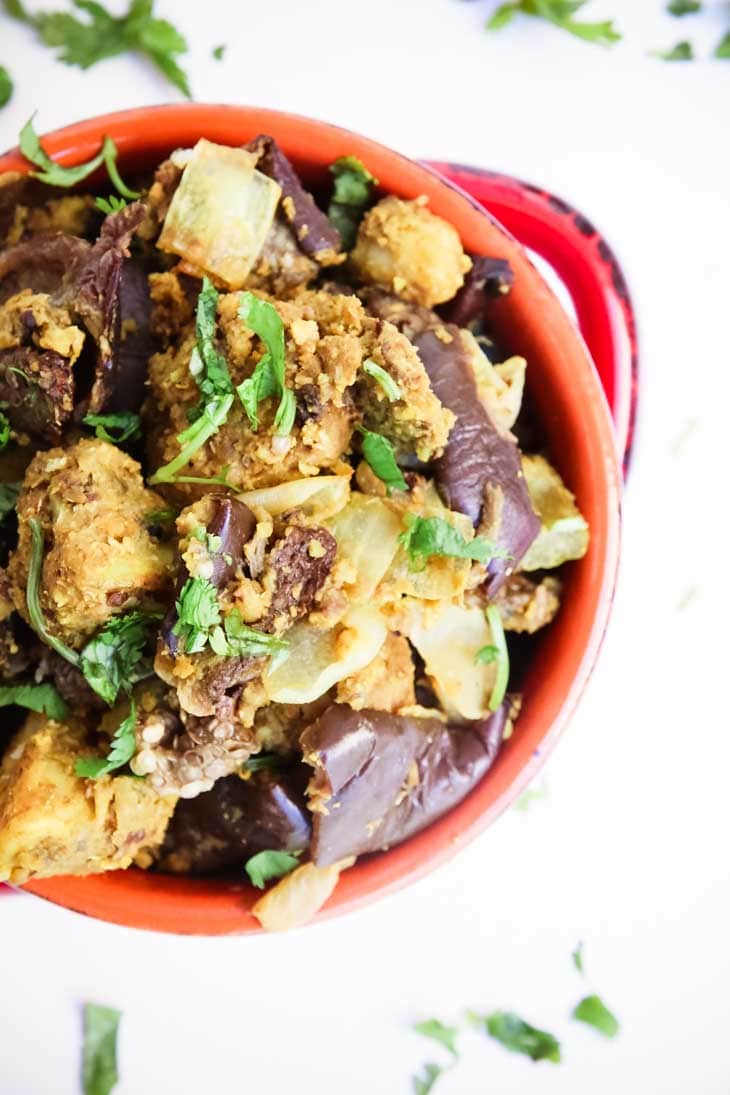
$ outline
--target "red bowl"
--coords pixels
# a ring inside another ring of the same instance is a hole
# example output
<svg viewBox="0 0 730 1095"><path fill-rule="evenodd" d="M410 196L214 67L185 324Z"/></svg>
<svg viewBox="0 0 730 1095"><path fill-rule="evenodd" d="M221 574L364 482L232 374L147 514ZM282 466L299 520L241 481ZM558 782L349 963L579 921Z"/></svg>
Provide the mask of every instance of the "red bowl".
<svg viewBox="0 0 730 1095"><path fill-rule="evenodd" d="M174 148L192 146L199 137L236 146L263 132L273 135L309 183L325 179L327 165L340 155L354 154L366 163L386 191L408 198L427 195L431 209L456 227L467 250L510 260L515 274L515 287L495 310L495 328L499 341L527 358L530 392L556 465L574 493L591 529L591 548L584 559L566 568L564 606L539 650L525 680L523 709L515 730L486 777L462 803L429 828L390 851L367 857L346 872L318 919L345 912L390 893L443 863L493 821L535 776L574 709L597 658L611 608L619 553L620 475L615 438L604 394L588 351L578 331L513 236L463 192L426 167L365 138L322 122L256 108L192 104L137 109L84 121L45 137L46 150L65 166L85 161L96 153L105 134L116 140L123 170L151 167ZM259 925L249 910L259 894L246 884L168 877L134 869L83 878L65 877L28 884L23 889L60 905L118 924L160 931L209 935L258 931ZM16 151L0 157L0 171L28 169Z"/></svg>

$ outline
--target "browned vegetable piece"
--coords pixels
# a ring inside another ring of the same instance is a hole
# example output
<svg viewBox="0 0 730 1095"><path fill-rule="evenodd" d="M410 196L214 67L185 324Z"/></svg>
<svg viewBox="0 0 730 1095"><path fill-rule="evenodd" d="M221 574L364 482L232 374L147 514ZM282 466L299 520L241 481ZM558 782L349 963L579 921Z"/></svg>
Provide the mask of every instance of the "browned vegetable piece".
<svg viewBox="0 0 730 1095"><path fill-rule="evenodd" d="M5 250L0 253L0 304L23 289L30 289L34 292L64 296L69 286L73 284L76 275L90 254L91 246L87 241L64 233L40 233Z"/></svg>
<svg viewBox="0 0 730 1095"><path fill-rule="evenodd" d="M342 245L340 234L322 210L318 208L312 197L304 188L294 168L275 140L268 135L259 135L246 146L248 150L260 156L256 167L278 183L282 191L281 207L286 218L293 227L298 244L302 251L313 258L321 265L329 265L338 260Z"/></svg>
<svg viewBox="0 0 730 1095"><path fill-rule="evenodd" d="M212 790L193 799L180 801L170 824L157 864L161 870L176 873L208 874L226 870L241 870L249 857L264 850L299 851L309 846L311 826L304 793L306 777L301 767L279 771L260 771L245 779L235 774L219 780Z"/></svg>
<svg viewBox="0 0 730 1095"><path fill-rule="evenodd" d="M450 322L460 327L467 327L484 319L485 307L489 298L497 298L509 292L514 282L514 274L508 260L481 256L472 256L472 266L465 277L463 285L454 298L440 309L445 318Z"/></svg>
<svg viewBox="0 0 730 1095"><path fill-rule="evenodd" d="M26 432L53 445L60 441L63 429L73 413L74 403L74 376L69 360L53 351L42 351L34 347L14 347L0 351L0 400L14 428L19 431Z"/></svg>
<svg viewBox="0 0 730 1095"><path fill-rule="evenodd" d="M312 842L312 859L319 867L334 863L343 857L386 849L416 833L458 804L485 774L497 755L511 710L511 702L508 698L490 718L460 725L446 725L438 719L391 715L374 709L357 710L334 704L300 737L304 760L315 769L308 788L310 808L315 812Z"/></svg>
<svg viewBox="0 0 730 1095"><path fill-rule="evenodd" d="M272 549L268 566L273 577L272 600L267 620L275 627L279 619L288 626L311 611L315 606L317 595L324 584L334 564L337 548L336 539L325 528L290 526Z"/></svg>
<svg viewBox="0 0 730 1095"><path fill-rule="evenodd" d="M111 377L104 378L109 390L104 406L105 411L138 410L144 398L149 357L158 349L158 343L151 330L152 305L147 274L132 258L124 261L119 289L119 321L113 342L114 363Z"/></svg>

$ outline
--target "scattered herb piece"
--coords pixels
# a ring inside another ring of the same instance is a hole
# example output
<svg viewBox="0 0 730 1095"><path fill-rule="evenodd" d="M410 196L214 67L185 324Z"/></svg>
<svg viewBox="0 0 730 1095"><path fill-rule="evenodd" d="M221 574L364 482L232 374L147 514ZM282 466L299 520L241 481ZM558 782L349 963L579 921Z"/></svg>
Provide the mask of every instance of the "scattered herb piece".
<svg viewBox="0 0 730 1095"><path fill-rule="evenodd" d="M0 523L2 523L6 518L15 508L22 484L18 483L0 483Z"/></svg>
<svg viewBox="0 0 730 1095"><path fill-rule="evenodd" d="M27 521L31 531L31 556L29 566L26 591L26 602L31 625L42 640L72 665L78 668L80 664L80 655L50 633L47 627L40 604L40 588L44 547L44 537L42 527L38 519L31 516Z"/></svg>
<svg viewBox="0 0 730 1095"><path fill-rule="evenodd" d="M724 36L718 44L714 51L714 57L717 59L730 59L730 30Z"/></svg>
<svg viewBox="0 0 730 1095"><path fill-rule="evenodd" d="M418 1033L439 1043L444 1046L454 1057L458 1056L458 1050L456 1042L459 1033L458 1028L446 1025L437 1019L430 1019L415 1024L414 1028Z"/></svg>
<svg viewBox="0 0 730 1095"><path fill-rule="evenodd" d="M111 707L116 701L120 690L130 691L133 684L147 676L150 670L144 654L149 634L150 625L160 617L135 611L113 618L88 642L81 653L80 667L91 688Z"/></svg>
<svg viewBox="0 0 730 1095"><path fill-rule="evenodd" d="M362 436L362 450L364 458L376 476L386 484L389 493L392 489L404 491L408 489L408 485L396 461L393 446L389 440L376 432L370 431L362 427L357 427Z"/></svg>
<svg viewBox="0 0 730 1095"><path fill-rule="evenodd" d="M402 393L400 387L387 371L375 362L367 358L363 363L363 371L377 381L391 403L402 398Z"/></svg>
<svg viewBox="0 0 730 1095"><path fill-rule="evenodd" d="M171 509L159 509L161 510L151 511L145 515L145 524L149 527L153 527L159 525L165 525L170 523L176 518L177 514L175 510Z"/></svg>
<svg viewBox="0 0 730 1095"><path fill-rule="evenodd" d="M84 424L94 428L96 437L111 443L120 445L127 441L138 440L141 436L140 416L132 412L119 412L108 414L87 414L83 419Z"/></svg>
<svg viewBox="0 0 730 1095"><path fill-rule="evenodd" d="M234 608L224 619L222 625L215 626L209 636L210 645L214 652L223 657L268 655L287 649L287 641L247 626L243 621L238 610Z"/></svg>
<svg viewBox="0 0 730 1095"><path fill-rule="evenodd" d="M124 198L139 198L138 192L130 190L122 181L116 166L117 149L114 141L108 137L104 138L101 151L89 161L83 164L67 168L55 163L41 146L39 137L35 131L33 123L35 115L33 115L21 130L19 141L20 149L23 155L40 170L29 172L32 176L49 185L65 188L74 186L89 176L104 163L111 181Z"/></svg>
<svg viewBox="0 0 730 1095"><path fill-rule="evenodd" d="M415 569L422 569L430 556L442 556L471 559L484 564L497 557L507 557L507 553L485 538L479 537L467 541L457 529L441 517L423 517L406 514L407 529L399 536L399 541L405 548Z"/></svg>
<svg viewBox="0 0 730 1095"><path fill-rule="evenodd" d="M572 1013L572 1018L591 1026L600 1033L609 1038L614 1038L619 1030L619 1023L616 1017L606 1006L598 995L592 994L582 999L576 1006Z"/></svg>
<svg viewBox="0 0 730 1095"><path fill-rule="evenodd" d="M109 1095L119 1079L117 1065L117 1038L121 1012L115 1009L93 1004L86 1004L84 1008L84 1033L82 1078L84 1095Z"/></svg>
<svg viewBox="0 0 730 1095"><path fill-rule="evenodd" d="M621 35L615 28L612 20L593 23L579 22L573 18L588 0L509 0L500 5L486 24L488 30L495 31L502 29L519 13L543 19L585 41L602 46L610 46L621 39Z"/></svg>
<svg viewBox="0 0 730 1095"><path fill-rule="evenodd" d="M327 213L328 217L340 233L345 250L350 250L355 242L360 221L365 211L372 201L374 187L378 185L378 180L372 175L357 157L351 155L338 158L328 168L334 177L334 189Z"/></svg>
<svg viewBox="0 0 730 1095"><path fill-rule="evenodd" d="M582 974L584 973L583 956L583 942L580 940L571 956L575 969Z"/></svg>
<svg viewBox="0 0 730 1095"><path fill-rule="evenodd" d="M446 1070L444 1067L432 1062L422 1065L422 1074L413 1076L413 1089L414 1095L429 1095L433 1088L437 1080Z"/></svg>
<svg viewBox="0 0 730 1095"><path fill-rule="evenodd" d="M16 705L40 713L46 714L48 718L61 721L68 715L68 708L64 700L51 684L21 684L19 685L0 685L0 708L7 706Z"/></svg>
<svg viewBox="0 0 730 1095"><path fill-rule="evenodd" d="M508 684L510 667L508 649L500 613L497 605L489 605L486 610L486 617L489 624L497 653L495 659L497 666L497 671L488 707L492 712L496 711L504 700Z"/></svg>
<svg viewBox="0 0 730 1095"><path fill-rule="evenodd" d="M181 591L176 603L178 618L172 632L181 639L186 654L198 653L205 648L212 628L221 624L221 615L215 586L206 578L195 577L187 580Z"/></svg>
<svg viewBox="0 0 730 1095"><path fill-rule="evenodd" d="M77 776L89 779L97 779L127 765L134 755L136 748L135 726L137 719L137 712L135 700L130 696L130 709L129 713L119 726L112 739L110 750L106 758L79 758L75 764L75 772Z"/></svg>
<svg viewBox="0 0 730 1095"><path fill-rule="evenodd" d="M245 865L245 869L251 882L256 888L263 889L268 881L280 878L290 873L298 864L301 852L292 853L272 850L264 850L249 858Z"/></svg>
<svg viewBox="0 0 730 1095"><path fill-rule="evenodd" d="M192 531L191 536L206 547L209 554L217 554L220 550L222 544L222 540L220 536L208 533L209 532L202 525L195 527Z"/></svg>
<svg viewBox="0 0 730 1095"><path fill-rule="evenodd" d="M248 291L241 294L239 317L264 343L266 352L256 365L253 374L236 389L254 431L258 429L258 404L264 399L278 395L280 400L274 421L275 433L280 436L287 436L293 427L296 410L296 401L293 392L285 385L285 348L284 327L280 315L273 305L260 299Z"/></svg>
<svg viewBox="0 0 730 1095"><path fill-rule="evenodd" d="M254 773L258 771L275 769L281 767L283 763L283 759L279 754L273 753L262 753L250 758L244 763L243 768L246 772Z"/></svg>
<svg viewBox="0 0 730 1095"><path fill-rule="evenodd" d="M6 414L0 409L0 452L4 451L9 443L11 434L11 427L10 422Z"/></svg>
<svg viewBox="0 0 730 1095"><path fill-rule="evenodd" d="M487 644L479 649L475 656L475 662L479 664L491 664L497 659L499 652L498 647L492 644Z"/></svg>
<svg viewBox="0 0 730 1095"><path fill-rule="evenodd" d="M510 1051L528 1056L534 1061L543 1060L559 1063L561 1059L560 1044L553 1035L531 1025L512 1012L496 1011L487 1016L471 1015L472 1020L478 1025L483 1027L489 1035Z"/></svg>
<svg viewBox="0 0 730 1095"><path fill-rule="evenodd" d="M660 59L667 61L690 61L694 59L694 52L692 42L685 40L679 42L667 51L655 51L652 55Z"/></svg>
<svg viewBox="0 0 730 1095"><path fill-rule="evenodd" d="M119 198L111 194L108 198L98 197L95 200L95 207L107 216L120 211L127 206L127 201L123 198Z"/></svg>
<svg viewBox="0 0 730 1095"><path fill-rule="evenodd" d="M4 107L11 99L13 92L13 83L8 71L4 66L0 65L0 108Z"/></svg>
<svg viewBox="0 0 730 1095"><path fill-rule="evenodd" d="M188 78L177 62L176 55L186 53L188 49L186 40L172 24L165 20L153 17L154 0L132 0L126 14L115 18L96 0L73 0L74 7L88 15L90 20L85 22L66 12L30 14L20 0L2 0L3 6L8 14L37 31L41 39L47 46L60 50L59 59L64 63L86 69L105 59L127 52L139 52L148 58L187 98L191 97Z"/></svg>
<svg viewBox="0 0 730 1095"><path fill-rule="evenodd" d="M671 0L667 5L667 10L669 14L680 17L689 14L693 14L701 11L702 3L698 0Z"/></svg>
<svg viewBox="0 0 730 1095"><path fill-rule="evenodd" d="M223 60L225 52L227 47L224 45L219 45L212 50L212 55L215 60L219 61Z"/></svg>

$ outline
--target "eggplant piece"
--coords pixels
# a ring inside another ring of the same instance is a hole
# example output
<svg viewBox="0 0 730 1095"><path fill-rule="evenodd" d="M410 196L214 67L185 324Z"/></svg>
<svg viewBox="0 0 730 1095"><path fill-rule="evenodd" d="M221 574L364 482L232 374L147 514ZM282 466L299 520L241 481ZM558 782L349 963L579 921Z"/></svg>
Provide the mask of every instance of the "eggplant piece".
<svg viewBox="0 0 730 1095"><path fill-rule="evenodd" d="M241 871L249 858L262 850L300 851L309 846L311 827L304 792L305 776L302 768L279 771L261 771L245 779L234 774L219 780L210 791L192 799L179 801L167 831L157 865L162 871L203 875L227 871Z"/></svg>
<svg viewBox="0 0 730 1095"><path fill-rule="evenodd" d="M259 156L257 169L276 181L280 186L282 193L281 209L292 227L301 250L321 265L331 265L337 258L342 249L341 235L323 211L319 209L311 195L304 188L293 166L274 139L266 135L259 135L246 146L247 150Z"/></svg>
<svg viewBox="0 0 730 1095"><path fill-rule="evenodd" d="M463 285L452 300L441 308L442 315L449 322L461 327L468 327L475 322L480 323L484 318L487 301L508 294L514 283L514 273L508 260L481 256L472 256L472 267L465 277Z"/></svg>
<svg viewBox="0 0 730 1095"><path fill-rule="evenodd" d="M508 696L498 710L487 719L456 725L446 725L438 719L399 716L372 709L355 710L343 705L333 705L301 735L304 761L315 769L308 787L309 804L314 813L311 853L313 862L319 866L331 865L344 857L385 850L420 831L462 801L492 765L501 744L514 699Z"/></svg>
<svg viewBox="0 0 730 1095"><path fill-rule="evenodd" d="M64 426L72 416L74 404L74 380L73 371L68 359L53 351L42 351L32 347L15 347L0 351L0 403L4 407L13 426L17 431L26 432L54 446L60 442Z"/></svg>
<svg viewBox="0 0 730 1095"><path fill-rule="evenodd" d="M496 491L500 499L498 528L492 537L498 547L508 553L507 557L493 559L488 566L488 594L492 597L517 565L540 531L540 521L533 508L522 471L519 449L511 439L499 433L480 400L473 372L458 327L448 326L451 342L444 342L430 329L415 338L415 344L430 379L433 390L442 403L456 414L456 421L443 454L434 464L436 483L447 506L467 515L475 526L479 525L487 489Z"/></svg>
<svg viewBox="0 0 730 1095"><path fill-rule="evenodd" d="M159 349L158 341L151 332L152 305L147 274L133 259L126 259L123 264L119 291L119 321L115 330L113 380L104 407L107 412L138 411L144 399L149 358Z"/></svg>
<svg viewBox="0 0 730 1095"><path fill-rule="evenodd" d="M80 238L62 232L38 233L38 234L0 252L0 305L25 288L37 293L45 293L57 297L69 296L68 304L74 304L72 287L78 274L90 256L92 245Z"/></svg>

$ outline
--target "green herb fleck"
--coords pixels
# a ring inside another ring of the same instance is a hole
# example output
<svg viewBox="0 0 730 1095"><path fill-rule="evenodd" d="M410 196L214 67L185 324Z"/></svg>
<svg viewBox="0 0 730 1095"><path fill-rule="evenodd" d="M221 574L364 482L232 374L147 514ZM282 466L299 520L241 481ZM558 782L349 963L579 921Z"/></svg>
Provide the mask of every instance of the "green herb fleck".
<svg viewBox="0 0 730 1095"><path fill-rule="evenodd" d="M7 447L9 443L11 435L11 424L6 414L0 409L0 452L4 451Z"/></svg>
<svg viewBox="0 0 730 1095"><path fill-rule="evenodd" d="M591 1026L600 1033L609 1038L614 1038L619 1030L619 1023L616 1017L606 1006L598 995L592 994L584 998L577 1004L572 1013L572 1018Z"/></svg>
<svg viewBox="0 0 730 1095"><path fill-rule="evenodd" d="M479 664L491 664L497 659L499 652L498 647L492 644L488 644L480 648L475 655L475 662Z"/></svg>
<svg viewBox="0 0 730 1095"><path fill-rule="evenodd" d="M44 713L51 719L62 721L68 714L68 706L52 684L38 684L0 685L0 707L15 705L40 713Z"/></svg>
<svg viewBox="0 0 730 1095"><path fill-rule="evenodd" d="M165 525L170 523L176 519L177 513L172 509L166 508L158 510L151 511L144 516L145 523L148 528L160 525Z"/></svg>
<svg viewBox="0 0 730 1095"><path fill-rule="evenodd" d="M111 619L86 645L81 653L80 667L91 688L111 707L116 701L120 690L129 691L133 684L149 675L152 668L143 654L148 640L150 627L159 617L135 611Z"/></svg>
<svg viewBox="0 0 730 1095"><path fill-rule="evenodd" d="M125 442L138 440L141 436L141 429L140 416L132 412L120 412L107 414L87 414L83 419L84 424L95 429L96 437L119 446Z"/></svg>
<svg viewBox="0 0 730 1095"><path fill-rule="evenodd" d="M340 233L344 250L350 250L355 242L360 221L365 211L372 201L374 187L378 185L378 180L372 175L357 157L351 155L338 158L328 168L334 177L334 190L327 212L330 220Z"/></svg>
<svg viewBox="0 0 730 1095"><path fill-rule="evenodd" d="M75 772L77 776L90 779L97 779L127 765L134 755L136 748L135 726L137 719L137 710L135 700L130 696L130 709L129 713L119 726L112 739L110 750L106 758L82 758L77 760L75 764Z"/></svg>
<svg viewBox="0 0 730 1095"><path fill-rule="evenodd" d="M507 553L485 538L479 537L467 541L458 530L441 517L423 517L406 514L406 530L400 535L399 540L407 552L414 569L422 569L430 556L443 556L470 559L485 564L494 558L507 557Z"/></svg>
<svg viewBox="0 0 730 1095"><path fill-rule="evenodd" d="M583 942L579 941L571 956L575 969L582 974L584 973L583 956Z"/></svg>
<svg viewBox="0 0 730 1095"><path fill-rule="evenodd" d="M376 476L387 485L388 491L395 490L408 490L408 485L396 461L394 449L392 443L384 436L360 426L358 429L362 436L362 450L364 458Z"/></svg>
<svg viewBox="0 0 730 1095"><path fill-rule="evenodd" d="M249 858L245 865L245 869L252 884L259 889L263 889L268 881L280 878L288 874L298 866L300 852L291 853L282 851L264 850Z"/></svg>
<svg viewBox="0 0 730 1095"><path fill-rule="evenodd" d="M545 800L548 796L548 792L546 786L529 788L523 792L514 804L514 808L523 813L528 811L535 802Z"/></svg>
<svg viewBox="0 0 730 1095"><path fill-rule="evenodd" d="M473 1014L470 1016L477 1025L482 1026L489 1035L510 1051L530 1057L533 1061L544 1060L559 1063L561 1059L560 1043L553 1035L531 1025L512 1012L496 1011L489 1015L481 1017Z"/></svg>
<svg viewBox="0 0 730 1095"><path fill-rule="evenodd" d="M117 1065L117 1038L121 1012L115 1009L93 1004L86 1004L84 1008L84 1033L82 1078L84 1095L109 1095L119 1079Z"/></svg>
<svg viewBox="0 0 730 1095"><path fill-rule="evenodd" d="M414 1095L429 1095L433 1088L437 1080L446 1070L444 1067L432 1062L422 1065L422 1074L413 1076L413 1089Z"/></svg>
<svg viewBox="0 0 730 1095"><path fill-rule="evenodd" d="M573 18L588 0L509 0L499 6L487 23L487 30L497 31L505 27L519 13L543 19L585 41L604 46L609 46L620 40L621 36L614 26L613 21L604 21L593 23L579 22Z"/></svg>
<svg viewBox="0 0 730 1095"><path fill-rule="evenodd" d="M730 59L730 31L724 35L724 36L718 44L714 52L714 57L717 59Z"/></svg>
<svg viewBox="0 0 730 1095"><path fill-rule="evenodd" d="M486 617L492 634L492 638L497 651L495 660L497 664L497 671L489 703L489 709L494 712L499 708L504 699L508 685L510 668L508 647L499 610L496 605L489 605L486 610Z"/></svg>
<svg viewBox="0 0 730 1095"><path fill-rule="evenodd" d="M281 755L274 753L263 753L250 758L244 763L243 768L246 772L254 773L263 770L270 770L280 768L283 764L283 759Z"/></svg>
<svg viewBox="0 0 730 1095"><path fill-rule="evenodd" d="M680 17L689 14L693 14L701 11L702 3L698 0L671 0L667 5L667 10L669 14Z"/></svg>
<svg viewBox="0 0 730 1095"><path fill-rule="evenodd" d="M118 212L127 206L127 201L123 198L119 198L111 194L108 198L98 197L94 200L96 208L106 215L110 215Z"/></svg>
<svg viewBox="0 0 730 1095"><path fill-rule="evenodd" d="M375 362L367 358L363 363L363 371L377 381L391 403L402 398L402 393L400 387L387 371Z"/></svg>
<svg viewBox="0 0 730 1095"><path fill-rule="evenodd" d="M210 647L221 657L241 656L265 656L286 650L288 646L287 641L250 627L244 623L237 609L233 609L224 619L222 625L214 626L209 635Z"/></svg>
<svg viewBox="0 0 730 1095"><path fill-rule="evenodd" d="M241 294L239 317L264 343L267 351L258 362L251 376L238 386L237 391L254 431L259 428L258 404L264 399L277 395L280 400L274 421L275 432L280 436L287 436L293 427L296 408L294 393L285 385L285 346L284 327L280 315L273 305L260 299L248 291Z"/></svg>
<svg viewBox="0 0 730 1095"><path fill-rule="evenodd" d="M198 653L204 649L208 641L210 630L221 624L221 615L215 586L206 578L195 577L187 580L181 591L176 603L178 618L172 632L181 639L186 654Z"/></svg>
<svg viewBox="0 0 730 1095"><path fill-rule="evenodd" d="M22 154L40 170L29 172L34 177L49 185L65 188L74 186L89 176L104 163L111 181L125 198L138 198L139 193L131 190L121 181L116 164L117 150L115 142L109 137L104 138L101 150L95 157L83 164L66 168L54 162L43 149L34 128L33 122L34 114L21 130L19 143Z"/></svg>
<svg viewBox="0 0 730 1095"><path fill-rule="evenodd" d="M652 55L660 59L667 61L692 61L694 58L694 52L692 42L685 40L677 43L672 47L665 51L655 51Z"/></svg>
<svg viewBox="0 0 730 1095"><path fill-rule="evenodd" d="M212 50L212 55L215 60L219 61L223 60L226 49L226 45L219 45Z"/></svg>
<svg viewBox="0 0 730 1095"><path fill-rule="evenodd" d="M8 71L4 66L0 65L0 108L4 107L11 99L13 92L13 83L10 75Z"/></svg>
<svg viewBox="0 0 730 1095"><path fill-rule="evenodd" d="M429 1019L415 1024L414 1029L420 1034L437 1042L446 1047L453 1056L458 1056L458 1050L456 1042L459 1033L458 1028L446 1025L437 1019Z"/></svg>
<svg viewBox="0 0 730 1095"><path fill-rule="evenodd" d="M0 483L0 524L5 520L10 513L14 511L22 485L19 481L18 483Z"/></svg>
<svg viewBox="0 0 730 1095"><path fill-rule="evenodd" d="M80 664L80 656L59 639L50 633L47 627L40 604L40 589L44 549L44 537L42 527L38 519L32 516L27 520L31 533L31 551L26 590L26 598L28 613L31 625L42 640L68 662L78 668Z"/></svg>

